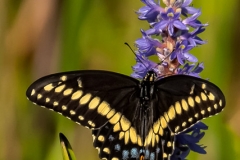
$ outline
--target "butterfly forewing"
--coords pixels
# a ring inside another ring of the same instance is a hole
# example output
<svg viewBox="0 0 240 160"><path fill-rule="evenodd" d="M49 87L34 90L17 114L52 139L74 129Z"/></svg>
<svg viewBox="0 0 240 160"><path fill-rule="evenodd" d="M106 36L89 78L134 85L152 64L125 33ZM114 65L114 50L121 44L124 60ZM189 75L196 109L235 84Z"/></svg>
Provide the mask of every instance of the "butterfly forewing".
<svg viewBox="0 0 240 160"><path fill-rule="evenodd" d="M165 118L168 122L168 125L174 133L178 133L188 128L200 120L209 117L218 113L222 111L225 106L225 98L221 90L217 86L210 82L202 79L184 75L176 75L178 76L173 76L162 79L156 82L156 94L159 100L159 105L162 110L165 114Z"/></svg>
<svg viewBox="0 0 240 160"><path fill-rule="evenodd" d="M33 102L40 106L42 106L60 113L67 117L68 117L84 126L91 128L98 128L105 124L113 115L119 112L120 114L123 108L123 106L127 103L129 98L134 94L138 85L139 81L129 77L115 73L104 71L76 71L74 72L60 73L51 75L41 78L35 82L28 88L27 93L27 97Z"/></svg>

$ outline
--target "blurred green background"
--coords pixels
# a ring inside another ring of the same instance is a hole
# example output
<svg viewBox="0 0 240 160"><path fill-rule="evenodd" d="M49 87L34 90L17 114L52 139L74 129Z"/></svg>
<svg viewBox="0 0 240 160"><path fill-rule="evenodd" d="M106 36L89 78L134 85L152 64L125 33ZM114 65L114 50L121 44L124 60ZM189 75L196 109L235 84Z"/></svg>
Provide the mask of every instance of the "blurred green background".
<svg viewBox="0 0 240 160"><path fill-rule="evenodd" d="M83 69L100 69L109 70L129 75L131 71L131 66L135 64L134 56L124 42L128 42L132 47L135 40L141 37L140 28L147 29L149 24L139 20L134 12L144 5L138 0L73 0L69 1L65 0L0 0L0 118L0 160L58 160L62 159L61 151L58 136L59 131L64 133L69 139L78 160L98 160L97 152L92 146L92 138L90 131L53 112L35 106L25 98L25 92L30 83L42 76L55 72ZM240 44L240 20L239 16L240 0L222 0L200 1L194 0L193 5L197 8L201 8L202 12L200 19L203 23L208 22L210 25L204 33L200 35L202 39L207 40L207 44L196 48L190 52L197 56L200 62L204 61L205 69L201 75L204 78L208 78L222 89L226 96L227 104L226 109L219 115L204 121L209 127L204 138L200 143L207 146L207 155L192 153L187 159L192 160L238 160L240 156L240 83L239 64L240 56L239 48Z"/></svg>

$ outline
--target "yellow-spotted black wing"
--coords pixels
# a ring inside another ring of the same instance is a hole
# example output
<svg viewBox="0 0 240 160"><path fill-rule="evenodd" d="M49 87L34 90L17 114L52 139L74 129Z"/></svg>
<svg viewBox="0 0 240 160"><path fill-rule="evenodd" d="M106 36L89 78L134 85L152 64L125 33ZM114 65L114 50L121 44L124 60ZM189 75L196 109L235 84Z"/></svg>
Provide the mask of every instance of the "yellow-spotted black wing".
<svg viewBox="0 0 240 160"><path fill-rule="evenodd" d="M159 133L154 133L151 131L149 135L146 139L144 143L142 143L142 140L132 128L126 131L114 131L114 126L109 122L100 129L92 131L94 147L98 150L100 159L115 160L168 160L173 151L174 147L174 136L168 128L164 130L162 136L159 135Z"/></svg>
<svg viewBox="0 0 240 160"><path fill-rule="evenodd" d="M121 117L121 114L124 109L127 109L125 105L130 101L133 103L137 103L137 99L133 99L136 93L139 81L127 76L115 73L104 71L72 71L74 72L59 73L51 75L41 78L32 84L28 89L26 94L29 100L38 105L49 109L55 111L88 128L93 129L99 128L103 126L113 115Z"/></svg>
<svg viewBox="0 0 240 160"><path fill-rule="evenodd" d="M174 75L176 76L171 76L160 80L155 83L155 93L158 97L159 106L159 110L162 110L164 116L163 117L161 124L167 124L171 131L177 134L183 131L191 126L200 120L215 115L223 110L225 106L225 98L221 90L217 86L210 82L202 79L184 75ZM160 115L160 122L162 117Z"/></svg>
<svg viewBox="0 0 240 160"><path fill-rule="evenodd" d="M207 81L193 77L180 75L169 77L155 81L155 75L151 70L141 82L135 79L121 74L104 71L74 71L72 72L60 73L47 76L39 79L30 86L27 91L27 97L36 104L55 111L88 128L93 129L93 135L94 145L99 151L99 155L101 159L114 160L128 159L129 160L168 160L174 148L174 135L184 130L203 118L213 115L221 111L225 105L224 97L220 89L213 84Z"/></svg>

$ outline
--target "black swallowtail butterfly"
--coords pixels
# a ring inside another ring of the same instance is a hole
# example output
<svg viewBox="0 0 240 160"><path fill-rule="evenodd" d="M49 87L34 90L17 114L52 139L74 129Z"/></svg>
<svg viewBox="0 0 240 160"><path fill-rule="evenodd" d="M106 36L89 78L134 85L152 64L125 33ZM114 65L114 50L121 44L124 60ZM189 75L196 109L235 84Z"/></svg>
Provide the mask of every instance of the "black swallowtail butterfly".
<svg viewBox="0 0 240 160"><path fill-rule="evenodd" d="M26 93L29 100L40 106L45 107L59 113L84 126L91 129L92 133L94 146L99 152L99 158L107 160L168 160L172 153L174 148L174 139L175 135L185 130L200 120L218 113L225 107L225 97L219 88L208 81L201 79L185 75L176 75L157 80L153 71L149 71L142 81L117 73L106 71L86 70L88 71L76 71L54 74L41 78L32 84L28 89Z"/></svg>

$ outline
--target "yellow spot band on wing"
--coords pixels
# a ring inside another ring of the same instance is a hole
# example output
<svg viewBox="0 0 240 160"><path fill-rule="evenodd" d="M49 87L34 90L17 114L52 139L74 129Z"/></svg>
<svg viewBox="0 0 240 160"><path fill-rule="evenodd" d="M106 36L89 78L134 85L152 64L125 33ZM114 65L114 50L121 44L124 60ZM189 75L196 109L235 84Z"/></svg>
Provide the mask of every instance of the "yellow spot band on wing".
<svg viewBox="0 0 240 160"><path fill-rule="evenodd" d="M99 104L100 102L100 98L99 97L95 97L90 101L89 105L89 109L93 109L92 110L96 108Z"/></svg>
<svg viewBox="0 0 240 160"><path fill-rule="evenodd" d="M72 100L76 100L80 98L82 96L83 92L81 90L77 90L79 91L74 92L71 97Z"/></svg>

